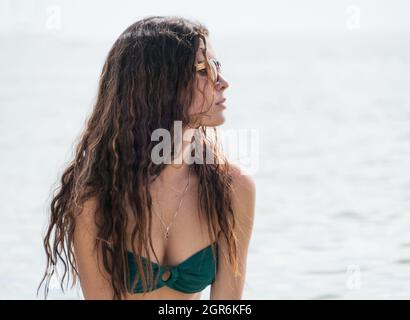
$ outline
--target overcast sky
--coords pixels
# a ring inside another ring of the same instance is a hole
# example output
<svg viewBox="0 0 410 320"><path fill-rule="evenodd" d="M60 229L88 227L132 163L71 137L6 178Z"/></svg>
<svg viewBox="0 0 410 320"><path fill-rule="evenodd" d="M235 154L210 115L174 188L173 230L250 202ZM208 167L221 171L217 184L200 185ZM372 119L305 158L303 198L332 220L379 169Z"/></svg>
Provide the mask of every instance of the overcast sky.
<svg viewBox="0 0 410 320"><path fill-rule="evenodd" d="M199 1L185 0L161 1L121 0L117 1L93 0L0 0L0 34L12 34L16 32L48 32L56 29L61 35L76 36L116 37L127 26L133 22L145 16L152 15L179 15L200 20L207 25L213 34L222 35L239 35L305 33L325 33L346 32L350 27L366 31L384 32L401 30L410 31L410 0L360 0L356 1L338 0L296 0L264 1L260 0L246 1L225 1L217 0Z"/></svg>

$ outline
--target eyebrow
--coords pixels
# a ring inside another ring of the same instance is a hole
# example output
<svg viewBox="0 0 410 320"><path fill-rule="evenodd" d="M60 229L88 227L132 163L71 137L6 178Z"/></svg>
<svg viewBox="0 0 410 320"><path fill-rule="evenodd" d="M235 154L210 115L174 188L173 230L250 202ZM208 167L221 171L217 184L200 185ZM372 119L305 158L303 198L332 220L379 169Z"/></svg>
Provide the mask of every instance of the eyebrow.
<svg viewBox="0 0 410 320"><path fill-rule="evenodd" d="M199 63L197 64L202 63L206 60L201 60L196 62ZM208 59L214 59L220 61L215 57L211 57Z"/></svg>

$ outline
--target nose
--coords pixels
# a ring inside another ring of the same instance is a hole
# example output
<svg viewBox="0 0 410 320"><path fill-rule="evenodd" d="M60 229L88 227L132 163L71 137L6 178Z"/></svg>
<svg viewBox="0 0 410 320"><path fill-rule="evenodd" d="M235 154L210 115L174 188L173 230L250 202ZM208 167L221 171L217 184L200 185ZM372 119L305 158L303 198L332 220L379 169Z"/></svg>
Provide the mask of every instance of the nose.
<svg viewBox="0 0 410 320"><path fill-rule="evenodd" d="M217 86L219 90L224 90L228 88L229 87L229 83L228 82L221 73L219 73L218 78L219 82L218 80L218 86Z"/></svg>

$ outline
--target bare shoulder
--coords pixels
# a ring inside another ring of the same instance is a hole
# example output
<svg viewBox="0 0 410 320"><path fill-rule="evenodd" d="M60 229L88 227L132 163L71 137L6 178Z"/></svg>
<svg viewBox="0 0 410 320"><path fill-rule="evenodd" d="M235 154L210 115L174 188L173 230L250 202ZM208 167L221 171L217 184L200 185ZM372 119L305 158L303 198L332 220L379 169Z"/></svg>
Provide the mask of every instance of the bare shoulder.
<svg viewBox="0 0 410 320"><path fill-rule="evenodd" d="M252 228L255 213L256 191L256 186L254 180L251 176L246 174L237 164L229 163L230 168L232 177L232 206L236 217L243 228Z"/></svg>
<svg viewBox="0 0 410 320"><path fill-rule="evenodd" d="M96 244L98 232L96 221L96 213L98 202L96 198L90 198L85 201L82 207L78 209L74 215L75 219L74 237L73 238L74 252L81 285L83 293L85 299L112 299L113 295L113 291L111 285L110 275L106 271L103 266L103 262L101 256L96 253L100 248Z"/></svg>
<svg viewBox="0 0 410 320"><path fill-rule="evenodd" d="M244 286L246 270L248 250L253 231L255 211L255 198L256 190L255 183L252 177L248 175L236 164L228 162L228 167L232 178L231 183L231 188L232 192L231 201L234 219L235 223L232 229L235 235L237 252L236 250L237 272L234 272L228 258L230 254L230 246L225 236L221 236L218 240L218 262L218 271L214 282L211 287L210 300L219 300L232 299L239 300L241 299Z"/></svg>
<svg viewBox="0 0 410 320"><path fill-rule="evenodd" d="M74 219L77 226L82 227L89 229L92 228L93 230L96 226L98 216L97 213L99 203L97 198L95 197L91 197L84 201L84 202L81 207L77 207L73 214Z"/></svg>
<svg viewBox="0 0 410 320"><path fill-rule="evenodd" d="M92 217L94 217L97 206L98 203L96 198L95 197L91 197L84 201L81 208L78 208L74 213L74 217L77 219L86 219Z"/></svg>
<svg viewBox="0 0 410 320"><path fill-rule="evenodd" d="M73 215L75 220L74 239L74 243L76 250L85 247L90 248L96 237L98 232L96 222L96 216L97 200L94 198L89 198L84 202L82 206L76 209Z"/></svg>
<svg viewBox="0 0 410 320"><path fill-rule="evenodd" d="M255 200L256 190L256 186L253 178L249 175L247 175L245 171L238 165L230 162L229 166L231 170L232 178L232 186L234 201L240 201L241 204L245 204L251 205Z"/></svg>

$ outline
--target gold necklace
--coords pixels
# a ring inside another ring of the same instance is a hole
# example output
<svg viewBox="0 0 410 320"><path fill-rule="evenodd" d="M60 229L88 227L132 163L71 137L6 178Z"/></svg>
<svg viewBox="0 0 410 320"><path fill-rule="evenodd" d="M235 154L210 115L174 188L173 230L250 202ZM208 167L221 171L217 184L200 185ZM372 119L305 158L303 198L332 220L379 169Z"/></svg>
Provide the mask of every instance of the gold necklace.
<svg viewBox="0 0 410 320"><path fill-rule="evenodd" d="M154 207L153 208L154 213L158 216L165 230L165 240L168 240L169 236L169 231L174 222L174 220L176 216L178 213L183 201L184 197L189 185L190 181L190 176L191 168L190 166L188 173L188 180L187 184L185 188L182 196L177 209L175 212L171 222L167 227L163 220L161 216L157 213ZM160 206L160 204L158 200L158 195L156 201L157 201L159 206ZM162 208L160 208L161 210L162 213Z"/></svg>

